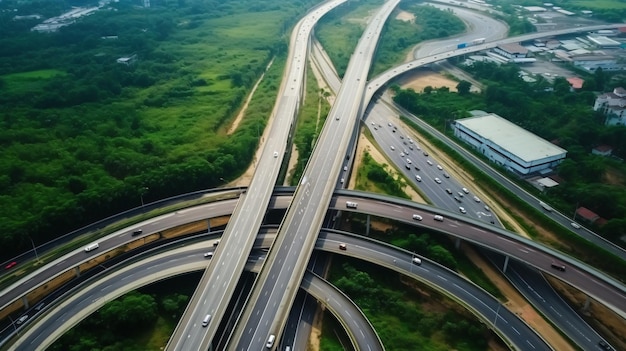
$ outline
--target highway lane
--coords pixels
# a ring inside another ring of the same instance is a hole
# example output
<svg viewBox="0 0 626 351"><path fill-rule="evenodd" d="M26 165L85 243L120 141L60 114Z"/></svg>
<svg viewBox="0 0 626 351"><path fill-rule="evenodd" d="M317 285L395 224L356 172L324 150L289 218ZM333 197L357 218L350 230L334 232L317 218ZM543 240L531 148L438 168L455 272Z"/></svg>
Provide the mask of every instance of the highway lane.
<svg viewBox="0 0 626 351"><path fill-rule="evenodd" d="M443 38L421 42L413 52L414 59L417 59L443 53L457 48L457 44L470 42L476 39L483 38L488 42L503 39L507 37L508 29L508 25L489 16L480 12L471 10L464 8L442 4L428 4L444 11L451 11L464 22L467 28L467 32L448 38Z"/></svg>
<svg viewBox="0 0 626 351"><path fill-rule="evenodd" d="M614 311L619 315L626 319L626 286L616 280L576 259L563 254L506 230L485 224L463 215L441 209L431 208L400 199L389 202L377 200L378 196L373 194L363 193L364 198L370 197L373 201L367 201L349 196L336 196L331 203L332 208L343 208L347 211L356 211L401 221L421 227L427 227L462 239L505 255L534 267L544 272L564 281L591 296ZM551 267L551 262L561 262L567 266L566 272L561 272ZM347 201L358 202L358 210L344 207ZM416 221L412 219L412 214L418 214L423 217L423 221ZM443 221L434 221L434 214L440 214L444 217ZM338 194L345 194L342 189Z"/></svg>
<svg viewBox="0 0 626 351"><path fill-rule="evenodd" d="M95 279L70 295L70 299L48 307L44 317L29 326L28 331L22 333L20 345L10 350L43 350L66 330L109 301L130 291L170 276L205 269L207 260L202 255L206 250L204 242L195 244L180 244L178 248L139 258L131 264L123 263L110 269L102 279ZM422 281L449 296L448 290L462 293L454 299L473 311L487 324L506 323L508 327L499 333L509 344L519 344L527 340L532 340L533 345L537 345L537 335L526 325L521 323L504 308L499 307L499 302L476 286L453 272L425 259L419 269L410 263L411 253L358 236L344 233L323 231L316 243L316 248L340 254L345 254L374 263L382 264L389 268ZM356 306L341 296L340 292L327 293L331 287L327 285L316 293L317 299L328 305L332 311L356 337L360 349L382 350L377 337ZM266 240L271 234L257 237L254 248L266 247L272 240ZM246 269L259 270L258 261L248 259ZM350 245L346 251L338 250L338 242L344 242ZM308 273L302 281L310 280ZM198 320L196 328L201 328ZM317 281L316 286L324 283ZM539 350L547 349L541 346Z"/></svg>
<svg viewBox="0 0 626 351"><path fill-rule="evenodd" d="M296 117L304 85L303 81L309 40L312 28L319 18L347 0L335 0L324 3L313 9L296 24L291 37L285 77L282 82L273 113L273 119L262 155L258 163L247 193L235 210L228 225L222 241L216 251L214 258L202 278L166 349L173 350L208 349L218 325L224 314L230 298L244 268L246 258L252 247L253 240L260 227L270 200L273 188L277 179L293 121ZM202 331L195 327L195 322L207 314L213 315L210 325Z"/></svg>
<svg viewBox="0 0 626 351"><path fill-rule="evenodd" d="M320 235L316 249L342 254L365 260L401 273L423 282L443 294L460 303L473 313L485 324L489 326L510 345L515 345L512 349L527 350L551 350L550 346L521 319L488 293L472 283L466 284L459 284L458 274L423 257L418 256L422 261L421 265L412 264L412 258L416 256L409 252L362 236L335 231L325 230ZM347 247L345 251L339 250L339 243L345 243Z"/></svg>
<svg viewBox="0 0 626 351"><path fill-rule="evenodd" d="M597 343L601 340L606 341L573 310L556 292L547 282L543 275L536 270L529 267L516 261L510 261L507 270L504 274L509 280L546 318L559 327L573 342L576 345L584 350L589 350L600 349ZM483 254L486 254L489 259L493 261L495 265L501 269L504 261L501 256L483 250Z"/></svg>
<svg viewBox="0 0 626 351"><path fill-rule="evenodd" d="M327 118L320 136L303 173L303 180L296 192L292 203L281 226L276 241L271 250L242 317L235 330L229 350L239 350L262 349L269 336L274 335L280 336L297 291L297 283L301 281L316 238L327 210L327 206L346 157L348 144L360 118L362 97L368 72L381 30L387 17L399 2L399 0L388 0L371 19L352 56L348 65L342 86Z"/></svg>
<svg viewBox="0 0 626 351"><path fill-rule="evenodd" d="M339 191L340 196L336 196L331 203L331 209L345 209L345 201L356 201L360 212L402 221L416 225L438 229L444 229L451 234L463 239L469 240L479 245L523 260L540 270L556 276L571 285L593 296L601 303L613 308L620 315L625 317L626 302L624 302L626 289L623 285L585 265L585 264L569 258L541 245L520 237L515 234L487 225L481 224L457 213L444 214L448 223L448 217L458 217L452 222L453 226L442 227L441 223L432 221L433 213L442 213L443 210L429 207L399 199L348 191ZM555 259L564 262L568 266L566 273L558 272L550 268L550 263ZM187 220L196 221L207 217L205 211L189 211L197 217L191 217ZM159 231L172 226L166 221L161 221L154 229ZM418 223L411 218L413 213L420 213L425 220ZM285 208L289 200L285 200L277 207ZM78 256L83 256L83 252L76 252ZM583 268L589 270L589 274L584 273ZM26 292L19 289L22 295ZM577 271L575 275L570 273ZM511 245L510 241L516 242Z"/></svg>

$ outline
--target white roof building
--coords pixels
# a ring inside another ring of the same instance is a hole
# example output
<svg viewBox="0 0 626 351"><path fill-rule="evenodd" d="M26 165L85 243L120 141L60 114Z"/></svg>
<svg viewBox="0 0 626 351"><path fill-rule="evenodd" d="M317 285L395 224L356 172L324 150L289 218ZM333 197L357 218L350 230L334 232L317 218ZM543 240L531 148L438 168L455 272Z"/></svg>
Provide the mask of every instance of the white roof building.
<svg viewBox="0 0 626 351"><path fill-rule="evenodd" d="M495 114L491 113L483 116L478 116L456 120L454 127L455 136L467 143L479 151L491 161L521 175L526 175L551 169L557 165L565 159L567 151L526 130Z"/></svg>
<svg viewBox="0 0 626 351"><path fill-rule="evenodd" d="M596 98L593 109L601 112L606 116L605 125L613 126L616 125L626 125L626 90L621 87L613 89L613 92L605 93Z"/></svg>

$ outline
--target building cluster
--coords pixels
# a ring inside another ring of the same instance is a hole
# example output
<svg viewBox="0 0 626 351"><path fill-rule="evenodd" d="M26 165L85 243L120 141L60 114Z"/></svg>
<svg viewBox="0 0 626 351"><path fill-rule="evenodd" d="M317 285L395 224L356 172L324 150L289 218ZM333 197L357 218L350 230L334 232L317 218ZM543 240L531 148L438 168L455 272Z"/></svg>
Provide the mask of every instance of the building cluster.
<svg viewBox="0 0 626 351"><path fill-rule="evenodd" d="M59 28L73 24L79 18L93 14L101 8L109 4L113 0L99 0L98 6L88 7L76 7L69 11L58 16L46 19L41 23L31 28L31 31L44 32L56 32ZM24 17L30 17L31 15Z"/></svg>

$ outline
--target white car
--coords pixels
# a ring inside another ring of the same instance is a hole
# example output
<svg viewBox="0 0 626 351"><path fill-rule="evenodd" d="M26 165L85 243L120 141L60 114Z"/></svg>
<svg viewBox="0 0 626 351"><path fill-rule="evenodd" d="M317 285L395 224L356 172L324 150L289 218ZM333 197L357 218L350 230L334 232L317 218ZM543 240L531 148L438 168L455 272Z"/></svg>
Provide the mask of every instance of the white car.
<svg viewBox="0 0 626 351"><path fill-rule="evenodd" d="M420 176L419 175L415 175L416 180L419 182L423 181L422 180Z"/></svg>
<svg viewBox="0 0 626 351"><path fill-rule="evenodd" d="M473 198L475 202L479 203L482 201L476 196L473 197Z"/></svg>
<svg viewBox="0 0 626 351"><path fill-rule="evenodd" d="M434 164L429 160L426 161L428 165L432 166Z"/></svg>
<svg viewBox="0 0 626 351"><path fill-rule="evenodd" d="M278 153L276 150L273 154L273 157L276 158L278 157Z"/></svg>
<svg viewBox="0 0 626 351"><path fill-rule="evenodd" d="M438 164L436 167L440 170L443 170L442 166Z"/></svg>
<svg viewBox="0 0 626 351"><path fill-rule="evenodd" d="M459 207L459 211L463 214L465 214L468 212L463 208L465 207Z"/></svg>
<svg viewBox="0 0 626 351"><path fill-rule="evenodd" d="M437 177L435 179L434 177L434 181L438 184L440 184L443 182Z"/></svg>
<svg viewBox="0 0 626 351"><path fill-rule="evenodd" d="M395 147L394 146L390 146L391 150L394 151L395 149Z"/></svg>
<svg viewBox="0 0 626 351"><path fill-rule="evenodd" d="M422 221L423 217L422 219L422 216L415 214L411 217L415 220Z"/></svg>
<svg viewBox="0 0 626 351"><path fill-rule="evenodd" d="M466 188L462 188L462 190L465 194L469 194L469 190Z"/></svg>
<svg viewBox="0 0 626 351"><path fill-rule="evenodd" d="M412 164L412 161L408 158L407 157L406 161L408 164Z"/></svg>
<svg viewBox="0 0 626 351"><path fill-rule="evenodd" d="M569 224L571 225L571 226L576 229L580 229L582 227L577 223L573 222Z"/></svg>
<svg viewBox="0 0 626 351"><path fill-rule="evenodd" d="M401 152L400 156L403 157L405 156L405 153L403 152Z"/></svg>
<svg viewBox="0 0 626 351"><path fill-rule="evenodd" d="M487 211L491 211L490 207L486 205L485 204L484 209Z"/></svg>
<svg viewBox="0 0 626 351"><path fill-rule="evenodd" d="M412 264L413 263L417 265L421 265L422 262L420 258L416 257L415 256L412 260Z"/></svg>

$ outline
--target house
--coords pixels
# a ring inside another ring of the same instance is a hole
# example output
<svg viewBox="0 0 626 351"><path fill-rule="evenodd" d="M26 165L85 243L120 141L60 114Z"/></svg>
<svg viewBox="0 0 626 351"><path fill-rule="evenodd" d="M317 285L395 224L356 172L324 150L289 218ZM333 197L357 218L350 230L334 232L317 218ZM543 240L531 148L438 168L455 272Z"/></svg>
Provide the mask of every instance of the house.
<svg viewBox="0 0 626 351"><path fill-rule="evenodd" d="M582 88L584 83L584 80L578 77L571 77L566 79L570 84L572 92L573 90L577 90Z"/></svg>
<svg viewBox="0 0 626 351"><path fill-rule="evenodd" d="M576 209L576 217L588 222L589 223L593 223L600 218L600 216L592 211L584 207L580 207Z"/></svg>
<svg viewBox="0 0 626 351"><path fill-rule="evenodd" d="M621 87L617 87L611 92L602 94L596 98L593 109L602 113L606 116L605 125L611 126L618 125L626 125L626 90Z"/></svg>
<svg viewBox="0 0 626 351"><path fill-rule="evenodd" d="M604 144L602 145L600 145L592 149L592 154L596 155L605 156L611 156L612 152L612 147L608 145Z"/></svg>

